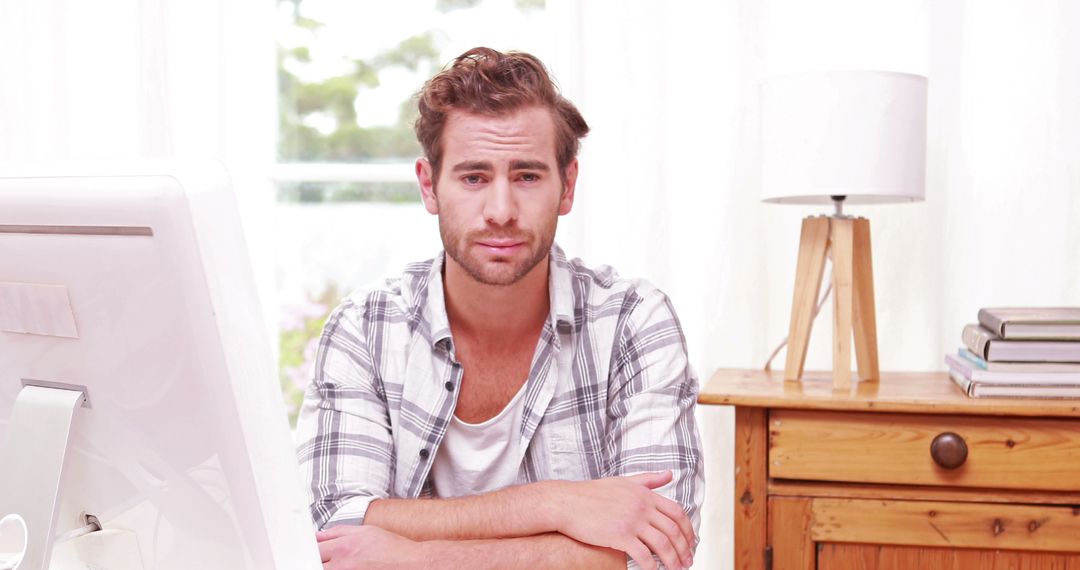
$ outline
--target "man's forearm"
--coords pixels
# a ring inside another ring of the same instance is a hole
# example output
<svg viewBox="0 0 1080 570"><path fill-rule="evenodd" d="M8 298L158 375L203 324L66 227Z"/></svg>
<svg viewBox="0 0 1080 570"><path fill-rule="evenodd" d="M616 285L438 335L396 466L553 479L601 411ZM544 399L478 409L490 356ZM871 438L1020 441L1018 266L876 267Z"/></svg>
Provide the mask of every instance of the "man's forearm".
<svg viewBox="0 0 1080 570"><path fill-rule="evenodd" d="M670 568L690 567L696 537L690 520L681 505L656 493L656 489L672 482L672 471L582 481L543 481L471 497L447 499L376 500L369 505L363 527L424 543L436 541L504 540L557 533L577 544L608 548L630 557L644 568L655 568L655 556ZM461 556L472 556L475 550L455 551L455 545L447 544L448 551ZM501 548L514 543L496 541L493 545L475 544L477 548Z"/></svg>
<svg viewBox="0 0 1080 570"><path fill-rule="evenodd" d="M454 541L432 541L421 543L430 566L449 569L558 568L578 568L623 570L627 567L626 556L623 552L584 544L557 533L518 538Z"/></svg>
<svg viewBox="0 0 1080 570"><path fill-rule="evenodd" d="M476 496L444 499L380 499L370 503L363 524L376 526L413 540L423 541L438 540L466 540L527 537L557 531L547 509L549 502L545 498L555 482L539 482L504 489Z"/></svg>

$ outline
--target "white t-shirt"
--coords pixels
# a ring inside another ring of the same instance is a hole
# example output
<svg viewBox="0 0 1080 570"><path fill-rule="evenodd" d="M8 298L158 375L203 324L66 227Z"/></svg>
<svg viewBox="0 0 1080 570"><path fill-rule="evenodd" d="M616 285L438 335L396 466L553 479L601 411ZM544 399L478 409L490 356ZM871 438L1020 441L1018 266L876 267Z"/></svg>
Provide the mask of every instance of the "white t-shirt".
<svg viewBox="0 0 1080 570"><path fill-rule="evenodd" d="M451 419L445 435L437 452L432 468L436 495L443 498L474 495L500 489L516 483L525 452L520 434L520 428L524 407L525 384L495 417L481 423L473 424L462 421L455 414Z"/></svg>

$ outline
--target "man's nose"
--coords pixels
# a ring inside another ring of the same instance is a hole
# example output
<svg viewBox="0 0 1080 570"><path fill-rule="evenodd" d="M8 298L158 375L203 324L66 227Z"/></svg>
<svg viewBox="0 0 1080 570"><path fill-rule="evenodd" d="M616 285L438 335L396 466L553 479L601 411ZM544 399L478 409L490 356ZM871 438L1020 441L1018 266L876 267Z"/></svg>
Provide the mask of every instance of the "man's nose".
<svg viewBox="0 0 1080 570"><path fill-rule="evenodd" d="M509 182L504 179L491 185L487 194L483 212L486 223L496 225L506 225L516 220L518 214L516 198Z"/></svg>

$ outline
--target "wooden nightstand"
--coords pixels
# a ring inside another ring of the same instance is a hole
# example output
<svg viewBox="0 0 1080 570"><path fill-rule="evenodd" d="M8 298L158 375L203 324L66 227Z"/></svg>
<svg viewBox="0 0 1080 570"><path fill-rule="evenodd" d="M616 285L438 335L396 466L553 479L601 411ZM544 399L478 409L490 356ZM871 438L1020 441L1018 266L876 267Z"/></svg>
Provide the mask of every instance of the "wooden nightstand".
<svg viewBox="0 0 1080 570"><path fill-rule="evenodd" d="M802 382L784 382L782 371L721 370L703 387L699 403L735 405L735 568L751 570L834 569L1080 569L1080 400L969 399L954 386L945 373L882 373L880 382L861 382L849 390L833 392L831 373L807 373Z"/></svg>

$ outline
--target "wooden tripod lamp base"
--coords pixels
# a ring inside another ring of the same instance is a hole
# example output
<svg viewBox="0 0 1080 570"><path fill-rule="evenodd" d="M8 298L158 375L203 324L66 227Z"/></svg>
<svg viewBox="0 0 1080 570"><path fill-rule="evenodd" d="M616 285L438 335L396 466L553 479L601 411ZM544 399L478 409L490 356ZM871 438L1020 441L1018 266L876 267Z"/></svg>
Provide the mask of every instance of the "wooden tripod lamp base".
<svg viewBox="0 0 1080 570"><path fill-rule="evenodd" d="M842 216L805 217L802 226L785 367L785 380L798 380L802 378L808 345L827 255L831 255L833 282L833 375L834 389L849 389L852 381L851 358L853 337L859 380L876 381L879 377L869 220Z"/></svg>

